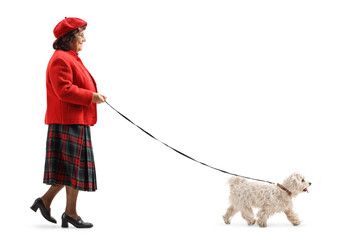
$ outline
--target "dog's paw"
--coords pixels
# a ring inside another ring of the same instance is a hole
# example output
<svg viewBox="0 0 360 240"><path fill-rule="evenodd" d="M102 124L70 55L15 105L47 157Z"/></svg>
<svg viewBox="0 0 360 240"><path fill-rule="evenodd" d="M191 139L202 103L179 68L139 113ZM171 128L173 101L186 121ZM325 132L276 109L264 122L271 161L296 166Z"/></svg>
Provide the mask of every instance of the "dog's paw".
<svg viewBox="0 0 360 240"><path fill-rule="evenodd" d="M265 221L261 221L257 220L257 225L258 223L259 227L267 227L267 223Z"/></svg>
<svg viewBox="0 0 360 240"><path fill-rule="evenodd" d="M248 225L250 226L255 224L256 222L256 221L254 218L253 220L247 221Z"/></svg>
<svg viewBox="0 0 360 240"><path fill-rule="evenodd" d="M301 221L300 220L296 220L291 223L295 226L297 226L301 224Z"/></svg>
<svg viewBox="0 0 360 240"><path fill-rule="evenodd" d="M224 219L225 224L231 224L231 222L229 218L225 216L223 216L223 221Z"/></svg>

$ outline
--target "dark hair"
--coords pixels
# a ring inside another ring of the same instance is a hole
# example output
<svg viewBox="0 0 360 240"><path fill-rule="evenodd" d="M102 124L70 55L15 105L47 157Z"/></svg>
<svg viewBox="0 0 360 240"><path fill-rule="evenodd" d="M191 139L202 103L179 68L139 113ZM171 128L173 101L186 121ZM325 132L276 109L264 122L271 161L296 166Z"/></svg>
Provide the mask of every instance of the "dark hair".
<svg viewBox="0 0 360 240"><path fill-rule="evenodd" d="M71 50L72 46L73 43L76 38L76 34L80 32L80 30L84 30L86 29L86 25L84 25L67 33L64 35L56 39L53 44L53 48L56 50L60 50L67 51Z"/></svg>

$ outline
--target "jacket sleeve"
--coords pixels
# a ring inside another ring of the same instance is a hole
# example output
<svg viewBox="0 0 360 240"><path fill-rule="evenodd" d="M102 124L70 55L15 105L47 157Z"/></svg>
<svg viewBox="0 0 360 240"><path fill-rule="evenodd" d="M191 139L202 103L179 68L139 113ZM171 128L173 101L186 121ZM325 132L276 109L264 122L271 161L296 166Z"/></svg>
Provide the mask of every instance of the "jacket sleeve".
<svg viewBox="0 0 360 240"><path fill-rule="evenodd" d="M74 104L88 106L92 105L93 97L93 91L81 88L73 84L73 73L71 68L69 64L63 58L59 58L54 61L50 67L49 72L50 81L54 91L57 97L62 101Z"/></svg>

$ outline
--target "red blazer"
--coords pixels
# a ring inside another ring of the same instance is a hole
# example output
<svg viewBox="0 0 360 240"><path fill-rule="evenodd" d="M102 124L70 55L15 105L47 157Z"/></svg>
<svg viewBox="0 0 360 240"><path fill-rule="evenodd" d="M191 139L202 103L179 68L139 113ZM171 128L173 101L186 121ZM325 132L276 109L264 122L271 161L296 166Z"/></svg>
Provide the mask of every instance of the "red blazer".
<svg viewBox="0 0 360 240"><path fill-rule="evenodd" d="M54 123L63 124L69 124L94 125L97 121L97 107L96 103L92 103L93 97L93 92L97 92L96 83L95 81L83 64L77 53L73 51L68 51L56 50L50 60L47 67L46 76L47 102L47 108L45 118L45 124L50 124Z"/></svg>

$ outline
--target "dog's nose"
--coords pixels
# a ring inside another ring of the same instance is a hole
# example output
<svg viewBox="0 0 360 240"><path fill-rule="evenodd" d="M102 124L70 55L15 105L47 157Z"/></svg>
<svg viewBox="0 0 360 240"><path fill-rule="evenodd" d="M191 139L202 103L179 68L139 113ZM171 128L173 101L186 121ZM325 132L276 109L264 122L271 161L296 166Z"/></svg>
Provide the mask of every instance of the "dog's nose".
<svg viewBox="0 0 360 240"><path fill-rule="evenodd" d="M313 183L309 182L309 186Z"/></svg>

